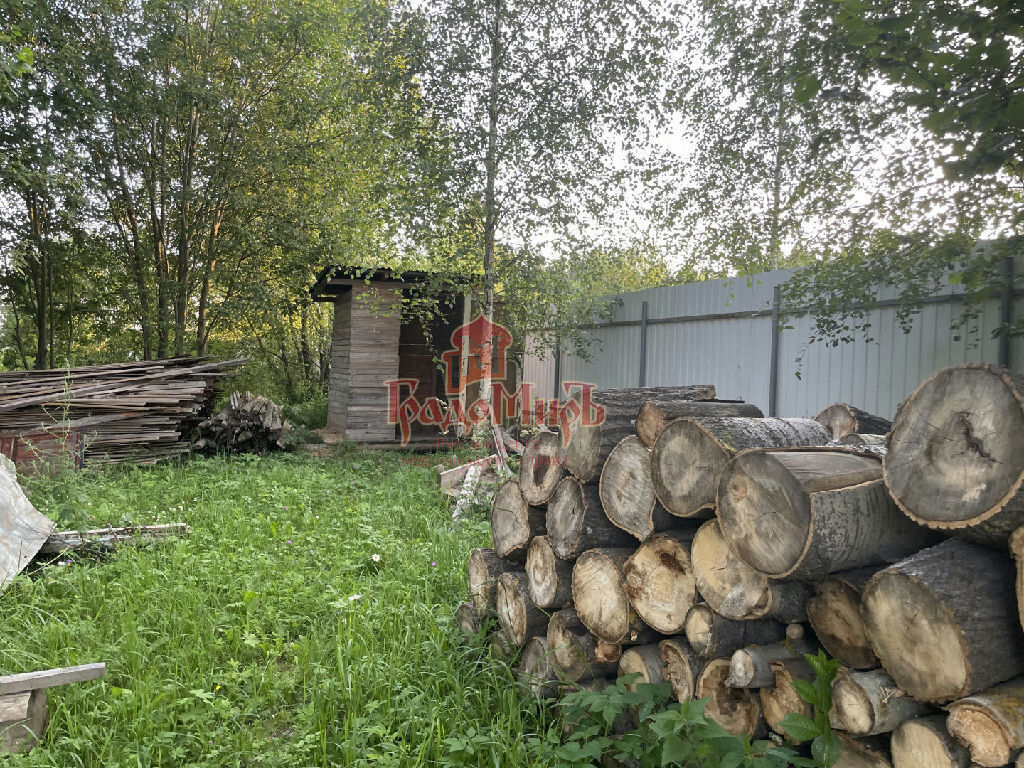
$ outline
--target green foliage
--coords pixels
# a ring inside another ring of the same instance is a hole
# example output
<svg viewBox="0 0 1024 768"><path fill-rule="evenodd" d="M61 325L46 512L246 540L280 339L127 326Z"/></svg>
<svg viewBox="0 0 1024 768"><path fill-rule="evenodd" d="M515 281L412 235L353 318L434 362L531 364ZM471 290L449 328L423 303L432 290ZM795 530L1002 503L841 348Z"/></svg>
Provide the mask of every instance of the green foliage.
<svg viewBox="0 0 1024 768"><path fill-rule="evenodd" d="M613 685L598 691L581 690L564 696L561 707L563 716L574 725L566 742L550 748L563 766L596 765L603 758L639 765L643 768L702 768L709 765L718 768L784 768L789 765L804 768L832 768L840 756L840 743L830 727L828 714L831 707L831 685L839 665L821 652L806 657L816 673L814 682L796 681L798 694L814 707L814 719L795 714L787 716L783 726L794 740L810 742L810 757L805 756L788 746L769 740L755 740L733 735L703 715L707 699L693 700L667 705L671 689L667 683L656 686L644 684L633 685L631 680L620 678Z"/></svg>
<svg viewBox="0 0 1024 768"><path fill-rule="evenodd" d="M297 426L302 426L314 430L326 427L328 405L326 397L320 397L301 403L285 406L283 410L284 417Z"/></svg>

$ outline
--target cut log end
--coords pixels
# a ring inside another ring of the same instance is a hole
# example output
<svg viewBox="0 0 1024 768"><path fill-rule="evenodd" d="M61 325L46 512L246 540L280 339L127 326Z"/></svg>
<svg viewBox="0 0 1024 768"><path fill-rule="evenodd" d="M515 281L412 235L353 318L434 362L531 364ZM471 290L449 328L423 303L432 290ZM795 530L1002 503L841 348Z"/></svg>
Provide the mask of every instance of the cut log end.
<svg viewBox="0 0 1024 768"><path fill-rule="evenodd" d="M936 715L906 721L898 726L893 732L891 740L892 763L898 768L968 768L971 762L968 750L948 733L946 726L946 716Z"/></svg>
<svg viewBox="0 0 1024 768"><path fill-rule="evenodd" d="M673 697L680 702L689 700L694 698L696 681L704 667L705 661L703 657L691 648L685 640L679 637L662 640L659 644L659 650L663 665L663 677L668 680L671 686Z"/></svg>
<svg viewBox="0 0 1024 768"><path fill-rule="evenodd" d="M629 602L621 567L632 553L629 549L594 549L583 553L574 566L572 580L573 603L582 622L594 635L610 643L619 643L629 639L633 615L633 610Z"/></svg>
<svg viewBox="0 0 1024 768"><path fill-rule="evenodd" d="M827 578L817 585L817 593L809 602L807 608L808 619L817 637L826 651L844 665L854 669L870 669L878 666L878 661L871 647L861 608L861 590L864 582L853 583L841 576Z"/></svg>
<svg viewBox="0 0 1024 768"><path fill-rule="evenodd" d="M571 588L572 564L556 558L547 536L537 536L530 542L526 563L526 572L530 596L534 603L541 608L561 608L571 600Z"/></svg>
<svg viewBox="0 0 1024 768"><path fill-rule="evenodd" d="M739 560L728 547L721 533L717 520L710 520L702 525L695 536L691 548L691 560L699 593L714 611L730 619L739 620L763 617L768 613L772 600L772 593L767 578Z"/></svg>
<svg viewBox="0 0 1024 768"><path fill-rule="evenodd" d="M530 636L538 635L546 631L548 618L532 601L529 596L525 573L504 572L499 578L497 590L496 609L499 622L507 638L517 647L521 647Z"/></svg>
<svg viewBox="0 0 1024 768"><path fill-rule="evenodd" d="M494 612L495 605L496 590L498 578L504 570L504 565L496 552L492 549L477 548L471 552L467 565L467 579L473 605L479 617L484 617Z"/></svg>
<svg viewBox="0 0 1024 768"><path fill-rule="evenodd" d="M564 458L560 435L553 432L540 432L527 444L521 460L519 478L519 483L523 497L529 504L538 505L547 503L565 472Z"/></svg>
<svg viewBox="0 0 1024 768"><path fill-rule="evenodd" d="M793 659L771 663L770 667L774 676L774 685L759 689L759 697L764 717L768 726L776 732L782 734L786 733L782 726L783 719L790 714L799 714L809 717L813 717L813 708L799 696L794 685L795 680L812 681L814 676L813 671L804 659Z"/></svg>
<svg viewBox="0 0 1024 768"><path fill-rule="evenodd" d="M517 674L517 680L521 688L529 694L541 698L549 698L555 696L558 690L558 682L548 658L548 648L546 639L542 637L532 637L527 642L522 653Z"/></svg>
<svg viewBox="0 0 1024 768"><path fill-rule="evenodd" d="M845 403L836 403L826 408L816 416L815 420L830 430L835 441L856 433L877 434L886 434L893 424L885 418L870 414L860 409Z"/></svg>
<svg viewBox="0 0 1024 768"><path fill-rule="evenodd" d="M663 666L658 645L652 644L632 647L623 651L619 661L618 676L632 678L626 684L627 690L635 690L638 684L660 684L663 680L662 668Z"/></svg>
<svg viewBox="0 0 1024 768"><path fill-rule="evenodd" d="M756 692L730 686L728 682L730 663L728 659L713 659L707 663L696 683L696 698L708 697L708 702L705 708L705 715L734 735L745 735L754 739L765 731L759 698Z"/></svg>
<svg viewBox="0 0 1024 768"><path fill-rule="evenodd" d="M601 473L599 489L600 498L606 515L615 525L642 541L655 531L654 513L657 502L651 481L650 450L634 435L621 440L610 453Z"/></svg>
<svg viewBox="0 0 1024 768"><path fill-rule="evenodd" d="M636 551L625 564L623 571L627 595L639 615L653 629L667 635L675 635L683 630L688 612L698 599L697 590L689 555L693 531L678 531L651 535Z"/></svg>
<svg viewBox="0 0 1024 768"><path fill-rule="evenodd" d="M1006 765L1024 746L1024 676L950 704L947 725L949 732L968 748L973 761L984 768L993 768Z"/></svg>
<svg viewBox="0 0 1024 768"><path fill-rule="evenodd" d="M891 431L885 465L885 480L894 498L910 517L929 526L947 529L967 529L964 534L981 538L988 543L1002 544L1011 531L1024 521L1024 504L1009 504L1024 482L1024 377L985 365L969 364L940 371L921 385L901 407Z"/></svg>

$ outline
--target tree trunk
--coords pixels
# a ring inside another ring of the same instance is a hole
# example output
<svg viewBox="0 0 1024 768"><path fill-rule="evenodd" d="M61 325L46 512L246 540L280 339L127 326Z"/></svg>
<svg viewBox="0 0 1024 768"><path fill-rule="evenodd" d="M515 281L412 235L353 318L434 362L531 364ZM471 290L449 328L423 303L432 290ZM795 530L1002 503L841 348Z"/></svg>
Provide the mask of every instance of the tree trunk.
<svg viewBox="0 0 1024 768"><path fill-rule="evenodd" d="M564 462L562 455L561 436L553 432L540 432L527 443L520 463L519 482L522 494L528 503L538 505L547 503L565 472Z"/></svg>
<svg viewBox="0 0 1024 768"><path fill-rule="evenodd" d="M1024 745L1024 676L955 702L949 706L947 725L949 732L968 748L973 761L984 768L1006 765Z"/></svg>
<svg viewBox="0 0 1024 768"><path fill-rule="evenodd" d="M685 624L687 612L699 600L689 554L690 545L694 535L694 530L676 530L652 535L634 552L623 568L627 595L638 614L653 629L663 634L672 635L681 633Z"/></svg>
<svg viewBox="0 0 1024 768"><path fill-rule="evenodd" d="M673 696L678 702L686 701L694 698L696 682L706 663L706 658L695 651L683 637L674 637L662 640L659 644L659 649L663 665L663 676L671 685Z"/></svg>
<svg viewBox="0 0 1024 768"><path fill-rule="evenodd" d="M546 531L555 556L565 560L573 560L588 549L624 547L635 544L635 538L611 523L605 514L601 504L598 487L591 485L584 485L574 477L565 477L558 484L548 503L546 517Z"/></svg>
<svg viewBox="0 0 1024 768"><path fill-rule="evenodd" d="M1011 532L1024 522L1024 376L981 364L968 364L940 371L922 384L900 408L888 439L888 453L885 459L885 481L897 504L915 521L990 545L1004 546Z"/></svg>
<svg viewBox="0 0 1024 768"><path fill-rule="evenodd" d="M687 640L694 651L705 658L716 657L728 657L736 650L745 646L772 643L784 640L786 636L786 625L773 619L762 619L739 621L726 618L716 613L706 604L698 604L689 609L685 622L685 632Z"/></svg>
<svg viewBox="0 0 1024 768"><path fill-rule="evenodd" d="M864 586L877 569L868 568L832 575L816 584L816 594L809 602L807 607L808 621L825 650L845 666L855 669L870 669L878 666L878 660L871 648L861 608L861 597Z"/></svg>
<svg viewBox="0 0 1024 768"><path fill-rule="evenodd" d="M717 512L721 530L732 550L747 564L771 578L816 579L833 572L890 563L937 542L939 536L907 519L894 505L881 480L881 463L877 458L835 449L754 450L738 455L721 476Z"/></svg>
<svg viewBox="0 0 1024 768"><path fill-rule="evenodd" d="M509 641L516 647L522 647L528 638L546 633L548 616L530 600L525 572L515 572L506 571L499 577L497 589L496 608L499 623Z"/></svg>
<svg viewBox="0 0 1024 768"><path fill-rule="evenodd" d="M540 698L551 698L558 694L558 681L550 663L547 640L543 637L531 637L527 642L521 655L517 673L517 681L521 689L530 695Z"/></svg>
<svg viewBox="0 0 1024 768"><path fill-rule="evenodd" d="M839 440L852 434L884 435L892 428L892 422L884 418L870 414L860 409L845 403L837 403L826 407L814 419L831 431L833 440Z"/></svg>
<svg viewBox="0 0 1024 768"><path fill-rule="evenodd" d="M535 536L529 545L526 563L526 571L530 597L539 608L555 609L562 608L570 602L572 597L571 586L573 565L569 562L557 559L546 536Z"/></svg>
<svg viewBox="0 0 1024 768"><path fill-rule="evenodd" d="M705 716L720 725L733 735L745 735L751 738L758 738L765 733L765 725L757 692L731 686L727 681L730 668L730 660L722 658L709 660L696 682L695 698L709 697L705 709Z"/></svg>
<svg viewBox="0 0 1024 768"><path fill-rule="evenodd" d="M736 650L729 659L730 671L727 685L743 688L760 688L774 684L774 673L771 668L772 663L802 658L805 654L815 652L814 646L802 635L802 625L791 625L787 630L787 637L783 642L769 645L750 646Z"/></svg>
<svg viewBox="0 0 1024 768"><path fill-rule="evenodd" d="M500 557L520 562L525 559L528 545L531 537L545 533L544 509L530 506L523 497L518 482L514 480L508 480L496 490L492 503L490 521L494 549Z"/></svg>
<svg viewBox="0 0 1024 768"><path fill-rule="evenodd" d="M641 643L650 635L650 631L631 605L626 590L622 567L632 554L631 549L594 549L584 552L577 560L573 570L572 585L573 603L582 622L596 636L610 643Z"/></svg>
<svg viewBox="0 0 1024 768"><path fill-rule="evenodd" d="M744 417L763 418L763 412L754 405L740 401L694 401L689 399L659 398L653 397L644 402L635 419L636 433L648 448L652 448L663 430L668 423L678 418L707 417Z"/></svg>
<svg viewBox="0 0 1024 768"><path fill-rule="evenodd" d="M496 630L491 632L488 639L492 655L507 662L511 661L515 656L519 649L511 641L506 634L503 629L499 626Z"/></svg>
<svg viewBox="0 0 1024 768"><path fill-rule="evenodd" d="M475 637L479 632L481 628L481 618L477 613L474 605L472 601L465 601L459 605L455 612L455 617L456 623L462 633L467 639Z"/></svg>
<svg viewBox="0 0 1024 768"><path fill-rule="evenodd" d="M783 719L790 714L800 714L813 719L813 707L800 697L794 685L794 680L801 680L809 683L813 682L815 675L813 670L804 658L794 658L770 663L770 668L774 678L773 685L759 689L759 699L764 717L769 728L780 734L785 734L798 743L800 742L787 734L783 726Z"/></svg>
<svg viewBox="0 0 1024 768"><path fill-rule="evenodd" d="M618 669L618 661L621 656L621 646L602 643L589 632L580 620L575 610L569 607L552 614L547 627L547 637L548 647L551 653L551 662L562 679L572 682L615 675Z"/></svg>
<svg viewBox="0 0 1024 768"><path fill-rule="evenodd" d="M730 418L695 418L677 419L666 426L653 447L651 458L651 475L657 497L669 512L680 517L690 517L714 507L720 478L728 463L737 452L751 448L823 445L830 441L830 433L821 425L811 419L763 419L734 417Z"/></svg>
<svg viewBox="0 0 1024 768"><path fill-rule="evenodd" d="M1024 673L1024 638L1013 591L1014 565L1006 554L959 540L949 540L880 571L868 583L863 592L863 613L872 648L899 687L915 698L934 703L947 703Z"/></svg>
<svg viewBox="0 0 1024 768"><path fill-rule="evenodd" d="M603 419L596 424L587 426L581 425L573 429L565 453L567 470L584 483L592 481L598 477L605 460L614 446L625 437L635 433L635 422L645 401L649 399L707 401L715 399L715 388L709 384L677 387L627 388L594 390L591 396L592 404L603 409ZM575 393L571 396L586 410L590 410L582 400L582 393Z"/></svg>
<svg viewBox="0 0 1024 768"><path fill-rule="evenodd" d="M729 619L746 620L770 617L786 623L806 620L806 607L812 593L811 586L800 582L773 582L737 558L726 544L717 520L710 520L703 524L695 536L691 548L690 556L698 592L714 611Z"/></svg>
<svg viewBox="0 0 1024 768"><path fill-rule="evenodd" d="M612 523L642 541L657 530L663 530L673 524L673 520L658 504L651 481L650 466L650 452L636 436L632 435L620 441L610 453L601 473L599 492L605 514Z"/></svg>
<svg viewBox="0 0 1024 768"><path fill-rule="evenodd" d="M841 670L833 682L832 691L833 706L830 714L832 726L856 736L869 736L890 732L903 722L928 714L932 707L905 695L885 671L880 669L865 671Z"/></svg>
<svg viewBox="0 0 1024 768"><path fill-rule="evenodd" d="M935 715L902 722L893 732L891 740L891 749L893 764L899 768L967 768L971 763L969 751L947 732L945 715Z"/></svg>
<svg viewBox="0 0 1024 768"><path fill-rule="evenodd" d="M659 647L656 643L631 647L624 650L619 661L618 672L618 677L637 675L632 681L627 683L627 689L634 690L638 684L647 684L658 685L663 681L662 670L663 664L660 654Z"/></svg>
<svg viewBox="0 0 1024 768"><path fill-rule="evenodd" d="M838 735L841 745L841 755L833 768L894 768L889 756L888 741L882 737L874 737L863 739L858 739L839 731Z"/></svg>
<svg viewBox="0 0 1024 768"><path fill-rule="evenodd" d="M483 618L494 613L495 607L496 591L498 578L504 570L504 565L497 553L492 549L479 548L472 550L467 565L467 580L474 607L479 617Z"/></svg>

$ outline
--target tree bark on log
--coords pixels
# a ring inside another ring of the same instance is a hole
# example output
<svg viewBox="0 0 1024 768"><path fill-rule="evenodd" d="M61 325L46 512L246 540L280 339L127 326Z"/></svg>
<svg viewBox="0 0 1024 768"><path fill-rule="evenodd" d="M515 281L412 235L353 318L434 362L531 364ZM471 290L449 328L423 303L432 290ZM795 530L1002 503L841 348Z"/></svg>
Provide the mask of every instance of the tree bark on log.
<svg viewBox="0 0 1024 768"><path fill-rule="evenodd" d="M947 725L948 731L969 749L972 761L986 768L1007 765L1024 746L1024 676L1012 680L950 704Z"/></svg>
<svg viewBox="0 0 1024 768"><path fill-rule="evenodd" d="M492 655L505 661L511 661L518 652L519 648L513 644L504 631L500 626L489 634L488 639Z"/></svg>
<svg viewBox="0 0 1024 768"><path fill-rule="evenodd" d="M734 651L745 646L773 643L784 640L786 636L786 625L773 619L762 619L739 621L726 618L716 613L708 604L699 604L692 607L688 613L685 622L685 632L687 640L694 651L703 657L729 657Z"/></svg>
<svg viewBox="0 0 1024 768"><path fill-rule="evenodd" d="M628 690L634 690L638 684L650 684L657 685L663 682L662 662L658 644L649 644L631 647L624 650L619 661L618 677L624 677L630 675L639 675L626 685Z"/></svg>
<svg viewBox="0 0 1024 768"><path fill-rule="evenodd" d="M903 691L920 700L936 703L953 701L1024 673L1024 638L1013 590L1014 566L1007 554L953 538L879 572L869 581L863 592L863 613L871 645L884 667Z"/></svg>
<svg viewBox="0 0 1024 768"><path fill-rule="evenodd" d="M968 364L940 371L924 382L900 408L889 436L885 467L885 482L899 507L915 521L994 546L1004 546L1011 532L1024 522L1024 376L981 364Z"/></svg>
<svg viewBox="0 0 1024 768"><path fill-rule="evenodd" d="M547 609L564 607L571 601L572 563L557 559L546 536L535 536L528 547L526 570L530 597L538 607Z"/></svg>
<svg viewBox="0 0 1024 768"><path fill-rule="evenodd" d="M882 434L862 434L858 433L845 436L839 439L835 442L843 446L866 449L874 452L883 457L887 451L886 445L887 441L886 435Z"/></svg>
<svg viewBox="0 0 1024 768"><path fill-rule="evenodd" d="M786 623L806 621L806 608L813 591L811 586L800 582L773 582L738 558L727 545L716 520L709 520L701 526L693 540L690 555L698 592L714 611L729 619L744 620L770 617Z"/></svg>
<svg viewBox="0 0 1024 768"><path fill-rule="evenodd" d="M890 732L903 722L928 714L932 708L927 704L906 696L891 677L883 670L853 671L841 670L834 680L832 689L833 705L830 715L832 726L856 736L869 736Z"/></svg>
<svg viewBox="0 0 1024 768"><path fill-rule="evenodd" d="M607 517L613 524L642 541L657 530L664 530L676 522L657 502L651 480L650 451L634 434L620 441L610 453L601 472L599 490L602 506Z"/></svg>
<svg viewBox="0 0 1024 768"><path fill-rule="evenodd" d="M499 556L519 563L525 559L528 544L532 536L545 534L545 511L541 508L530 506L522 495L518 481L509 480L498 487L493 498L490 518L493 548Z"/></svg>
<svg viewBox="0 0 1024 768"><path fill-rule="evenodd" d="M622 567L632 554L631 549L593 549L583 553L574 565L572 581L573 604L583 624L596 636L610 643L643 643L651 635L651 631L640 618L631 604L626 591Z"/></svg>
<svg viewBox="0 0 1024 768"><path fill-rule="evenodd" d="M881 737L856 738L841 732L837 733L842 748L840 758L833 768L893 768L888 747L888 740Z"/></svg>
<svg viewBox="0 0 1024 768"><path fill-rule="evenodd" d="M635 427L637 435L648 448L652 448L666 425L677 418L707 417L734 417L763 418L763 412L753 404L737 401L690 401L658 399L653 398L644 402L635 420Z"/></svg>
<svg viewBox="0 0 1024 768"><path fill-rule="evenodd" d="M774 681L774 674L771 668L771 663L803 658L805 654L814 652L814 647L802 634L801 625L792 625L786 632L793 635L780 643L758 646L750 646L736 650L729 659L730 670L727 684L734 687L745 688L759 688L772 685Z"/></svg>
<svg viewBox="0 0 1024 768"><path fill-rule="evenodd" d="M1014 558L1016 563L1016 572L1015 591L1019 618L1024 628L1024 526L1015 530L1009 540L1010 551Z"/></svg>
<svg viewBox="0 0 1024 768"><path fill-rule="evenodd" d="M597 548L615 548L635 545L635 538L613 524L604 513L597 485L584 485L574 477L565 477L558 483L547 506L546 527L548 537L556 557L565 560L574 560L586 550Z"/></svg>
<svg viewBox="0 0 1024 768"><path fill-rule="evenodd" d="M455 619L462 635L468 639L475 637L479 633L481 626L481 618L477 612L472 601L465 601L459 605L455 612Z"/></svg>
<svg viewBox="0 0 1024 768"><path fill-rule="evenodd" d="M807 608L808 620L823 648L843 665L855 669L871 669L880 665L871 647L861 608L861 597L864 586L877 570L873 567L830 575L816 585L816 594L809 602Z"/></svg>
<svg viewBox="0 0 1024 768"><path fill-rule="evenodd" d="M498 578L505 569L504 563L495 551L489 548L480 548L472 550L467 563L467 580L474 607L479 617L484 618L494 613L495 607L496 591Z"/></svg>
<svg viewBox="0 0 1024 768"><path fill-rule="evenodd" d="M530 695L540 698L551 698L558 694L558 682L550 663L547 641L544 637L532 637L527 642L521 655L517 673L517 681L521 689Z"/></svg>
<svg viewBox="0 0 1024 768"><path fill-rule="evenodd" d="M586 629L573 608L565 608L551 615L547 630L547 639L551 662L559 677L570 682L577 682L593 678L602 678L616 675L618 668L618 661L621 656L621 646L603 643L596 638Z"/></svg>
<svg viewBox="0 0 1024 768"><path fill-rule="evenodd" d="M721 530L733 552L754 569L776 579L817 579L833 572L893 562L939 541L938 535L906 518L893 503L881 479L882 467L879 459L837 448L827 449L751 450L738 455L723 472L719 489L717 513Z"/></svg>
<svg viewBox="0 0 1024 768"><path fill-rule="evenodd" d="M646 539L626 562L623 569L626 592L634 608L648 626L666 636L682 633L688 611L697 602L698 596L689 555L690 546L694 535L694 530L674 530L655 534Z"/></svg>
<svg viewBox="0 0 1024 768"><path fill-rule="evenodd" d="M765 725L757 692L730 686L726 680L729 675L730 663L727 658L711 659L705 666L696 683L695 698L709 697L705 710L705 716L717 723L734 735L745 735L751 738L758 738L765 733Z"/></svg>
<svg viewBox="0 0 1024 768"><path fill-rule="evenodd" d="M651 453L651 476L656 496L668 512L679 517L691 517L704 510L713 509L721 475L730 460L739 452L750 448L823 445L829 442L831 435L825 427L810 419L737 418L691 418L677 419L666 426L656 441Z"/></svg>
<svg viewBox="0 0 1024 768"><path fill-rule="evenodd" d="M529 637L541 635L546 632L548 616L530 600L525 572L506 572L499 577L497 591L496 610L499 623L509 641L517 648L521 648Z"/></svg>
<svg viewBox="0 0 1024 768"><path fill-rule="evenodd" d="M873 415L863 410L845 403L837 403L826 407L814 419L831 431L833 440L839 440L847 436L858 433L867 434L883 435L891 429L892 422L882 417Z"/></svg>
<svg viewBox="0 0 1024 768"><path fill-rule="evenodd" d="M773 662L770 667L774 677L773 685L759 689L759 698L764 718L769 728L779 734L784 734L796 743L800 741L788 735L782 725L784 718L790 714L800 714L810 718L813 717L813 707L800 697L794 685L795 680L812 682L815 676L814 672L805 659L799 658Z"/></svg>
<svg viewBox="0 0 1024 768"><path fill-rule="evenodd" d="M555 488L565 473L561 434L553 432L540 432L527 443L520 463L519 482L522 495L529 505L541 505L548 502Z"/></svg>
<svg viewBox="0 0 1024 768"><path fill-rule="evenodd" d="M950 734L946 727L946 715L933 715L903 722L892 732L891 743L892 762L895 768L968 768L971 763L969 751Z"/></svg>
<svg viewBox="0 0 1024 768"><path fill-rule="evenodd" d="M673 696L678 702L686 701L694 698L696 682L706 663L706 659L694 650L683 637L674 637L662 640L659 644L659 650L663 665L663 678L670 682Z"/></svg>

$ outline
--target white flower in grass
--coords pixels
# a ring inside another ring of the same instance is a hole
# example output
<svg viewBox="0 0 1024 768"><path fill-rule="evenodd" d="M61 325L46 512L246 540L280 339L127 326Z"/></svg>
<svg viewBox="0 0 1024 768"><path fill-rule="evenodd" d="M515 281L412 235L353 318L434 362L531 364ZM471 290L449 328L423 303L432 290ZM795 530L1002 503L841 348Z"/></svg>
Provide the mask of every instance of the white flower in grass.
<svg viewBox="0 0 1024 768"><path fill-rule="evenodd" d="M360 600L362 595L357 593L352 595L348 598L350 602Z"/></svg>
<svg viewBox="0 0 1024 768"><path fill-rule="evenodd" d="M376 563L379 563L381 560L381 555L377 553L375 553L371 556L371 560Z"/></svg>

